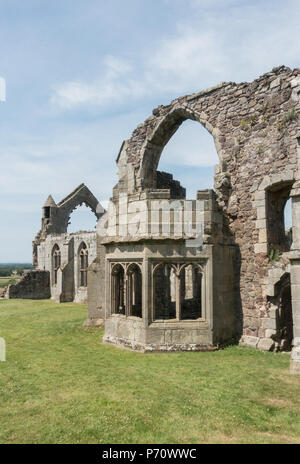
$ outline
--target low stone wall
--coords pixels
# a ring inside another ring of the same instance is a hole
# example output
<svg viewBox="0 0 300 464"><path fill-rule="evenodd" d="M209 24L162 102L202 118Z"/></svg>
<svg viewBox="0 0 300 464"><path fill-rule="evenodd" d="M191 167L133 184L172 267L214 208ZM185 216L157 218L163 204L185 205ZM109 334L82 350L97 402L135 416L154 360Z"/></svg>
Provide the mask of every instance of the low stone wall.
<svg viewBox="0 0 300 464"><path fill-rule="evenodd" d="M23 275L21 279L17 284L13 285L9 285L6 291L5 298L11 299L15 298L26 299L46 299L50 298L50 275L49 271L39 270L33 270L31 271L26 271Z"/></svg>

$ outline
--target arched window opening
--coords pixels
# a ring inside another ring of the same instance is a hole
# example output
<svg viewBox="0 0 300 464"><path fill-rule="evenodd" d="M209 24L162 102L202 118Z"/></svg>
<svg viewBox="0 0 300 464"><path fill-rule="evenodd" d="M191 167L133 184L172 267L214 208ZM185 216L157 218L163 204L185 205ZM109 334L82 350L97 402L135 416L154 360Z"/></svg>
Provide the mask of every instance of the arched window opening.
<svg viewBox="0 0 300 464"><path fill-rule="evenodd" d="M58 269L60 268L61 262L61 255L59 246L56 244L55 244L52 251L52 258L53 284L57 284Z"/></svg>
<svg viewBox="0 0 300 464"><path fill-rule="evenodd" d="M47 206L43 208L44 213L44 217L45 219L49 219L50 217L50 208L51 207Z"/></svg>
<svg viewBox="0 0 300 464"><path fill-rule="evenodd" d="M292 347L293 335L293 319L292 308L291 289L290 274L286 272L275 286L275 297L269 297L269 301L277 308L276 321L276 332L273 337L278 343L280 351L291 351Z"/></svg>
<svg viewBox="0 0 300 464"><path fill-rule="evenodd" d="M281 351L291 351L292 347L293 333L293 321L292 312L291 291L291 287L289 281L282 289L281 298L281 302L279 310L279 323L281 339Z"/></svg>
<svg viewBox="0 0 300 464"><path fill-rule="evenodd" d="M186 198L195 198L195 192L199 189L213 188L214 180L214 167L219 161L213 138L209 133L199 122L191 120L185 120L166 145L162 153L159 164L157 174L157 188L171 188L171 198L184 198L185 194L182 197L182 188L178 181L173 180L178 178L186 188ZM171 171L173 175L167 173Z"/></svg>
<svg viewBox="0 0 300 464"><path fill-rule="evenodd" d="M76 207L72 213L69 220L67 232L69 233L73 233L85 231L94 231L96 226L97 219L95 215L89 207L85 205L81 205Z"/></svg>
<svg viewBox="0 0 300 464"><path fill-rule="evenodd" d="M113 267L112 274L112 312L116 314L120 314L125 315L126 313L126 299L125 276L124 269L119 263Z"/></svg>
<svg viewBox="0 0 300 464"><path fill-rule="evenodd" d="M175 270L171 264L166 263L157 267L154 273L154 319L176 319L176 281Z"/></svg>
<svg viewBox="0 0 300 464"><path fill-rule="evenodd" d="M83 242L79 248L79 283L81 287L87 287L87 278L88 258L88 250L86 244Z"/></svg>
<svg viewBox="0 0 300 464"><path fill-rule="evenodd" d="M202 274L198 266L193 265L189 264L182 269L180 275L180 287L181 309L181 319L197 319L201 317L201 298L202 278Z"/></svg>
<svg viewBox="0 0 300 464"><path fill-rule="evenodd" d="M140 267L136 263L129 266L127 273L128 277L128 315L142 318L142 275Z"/></svg>
<svg viewBox="0 0 300 464"><path fill-rule="evenodd" d="M291 202L289 197L292 186L291 181L286 183L279 184L268 189L266 193L266 204L267 226L268 247L269 255L272 260L279 253L285 252L290 250L292 239Z"/></svg>

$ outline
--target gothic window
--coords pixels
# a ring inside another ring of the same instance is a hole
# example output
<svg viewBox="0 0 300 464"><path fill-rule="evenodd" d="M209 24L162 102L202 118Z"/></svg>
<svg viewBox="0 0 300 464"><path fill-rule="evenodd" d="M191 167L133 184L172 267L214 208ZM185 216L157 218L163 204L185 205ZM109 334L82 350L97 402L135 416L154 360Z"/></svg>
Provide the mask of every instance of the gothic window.
<svg viewBox="0 0 300 464"><path fill-rule="evenodd" d="M271 186L266 192L266 206L267 228L268 248L269 256L273 259L278 253L288 251L290 247L292 239L291 234L291 221L287 213L290 212L290 204L289 197L292 186L292 182L287 182Z"/></svg>
<svg viewBox="0 0 300 464"><path fill-rule="evenodd" d="M183 267L180 273L180 283L181 315L181 320L188 319L197 319L201 317L201 297L202 275L201 271L197 265L190 264Z"/></svg>
<svg viewBox="0 0 300 464"><path fill-rule="evenodd" d="M45 219L49 219L50 217L50 208L51 207L48 206L44 207L44 217Z"/></svg>
<svg viewBox="0 0 300 464"><path fill-rule="evenodd" d="M52 255L52 264L53 278L53 282L56 286L57 282L57 278L58 270L60 268L61 262L61 255L59 246L56 243L53 248Z"/></svg>
<svg viewBox="0 0 300 464"><path fill-rule="evenodd" d="M80 247L79 250L79 283L81 287L86 287L87 285L87 278L88 258L88 250L86 244L83 242Z"/></svg>
<svg viewBox="0 0 300 464"><path fill-rule="evenodd" d="M153 283L154 287L153 291L154 295L154 319L176 319L176 280L174 267L168 263L162 263L154 270Z"/></svg>
<svg viewBox="0 0 300 464"><path fill-rule="evenodd" d="M285 273L276 284L274 288L274 296L268 298L269 302L272 304L273 308L277 307L276 314L276 333L274 333L272 337L279 345L279 349L282 351L291 351L293 342L293 322L292 305L290 273Z"/></svg>
<svg viewBox="0 0 300 464"><path fill-rule="evenodd" d="M128 303L128 315L138 317L142 317L142 275L140 267L134 263L128 267L127 273L128 283L127 289L128 287L128 295L127 299Z"/></svg>
<svg viewBox="0 0 300 464"><path fill-rule="evenodd" d="M125 279L125 275L123 266L117 263L112 270L112 312L116 314L121 314L126 315L126 296Z"/></svg>
<svg viewBox="0 0 300 464"><path fill-rule="evenodd" d="M195 320L202 317L202 271L199 265L193 263L189 264L172 263L160 263L155 267L153 275L153 288L154 320L169 320L173 319L182 320Z"/></svg>

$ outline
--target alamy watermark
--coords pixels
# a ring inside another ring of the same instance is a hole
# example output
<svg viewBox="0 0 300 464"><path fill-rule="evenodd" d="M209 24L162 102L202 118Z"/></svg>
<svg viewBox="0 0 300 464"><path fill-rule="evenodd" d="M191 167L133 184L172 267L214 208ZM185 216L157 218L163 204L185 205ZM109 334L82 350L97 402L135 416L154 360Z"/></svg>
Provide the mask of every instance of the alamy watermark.
<svg viewBox="0 0 300 464"><path fill-rule="evenodd" d="M6 82L4 78L0 76L0 102L5 102L6 100Z"/></svg>
<svg viewBox="0 0 300 464"><path fill-rule="evenodd" d="M98 221L97 228L98 236L143 237L147 236L152 238L173 236L185 238L186 247L198 247L203 244L204 222L204 200L187 200L183 199L179 200L158 199L129 201L127 193L121 193L117 202L110 201L107 213L103 218ZM100 203L97 209L97 213L103 214L104 210Z"/></svg>
<svg viewBox="0 0 300 464"><path fill-rule="evenodd" d="M4 339L0 337L0 362L5 362L6 360L6 343Z"/></svg>

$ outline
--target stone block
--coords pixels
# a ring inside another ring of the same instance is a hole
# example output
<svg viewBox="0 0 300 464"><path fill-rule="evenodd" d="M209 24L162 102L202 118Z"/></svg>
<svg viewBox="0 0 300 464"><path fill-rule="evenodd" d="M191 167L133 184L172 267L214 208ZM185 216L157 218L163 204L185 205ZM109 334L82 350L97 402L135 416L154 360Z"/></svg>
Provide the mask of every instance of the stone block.
<svg viewBox="0 0 300 464"><path fill-rule="evenodd" d="M265 207L265 197L264 199L256 200L252 202L252 206L255 208L260 207Z"/></svg>
<svg viewBox="0 0 300 464"><path fill-rule="evenodd" d="M300 374L300 346L295 346L297 347L294 347L291 353L291 360L290 369L291 373Z"/></svg>
<svg viewBox="0 0 300 464"><path fill-rule="evenodd" d="M267 351L271 351L273 350L275 346L275 342L272 339L268 338L261 338L258 343L257 348L261 350Z"/></svg>
<svg viewBox="0 0 300 464"><path fill-rule="evenodd" d="M265 332L265 336L266 338L270 338L276 334L276 330L272 329L266 329Z"/></svg>
<svg viewBox="0 0 300 464"><path fill-rule="evenodd" d="M272 81L270 85L270 89L276 88L276 87L280 86L281 80L281 79L282 78L278 77Z"/></svg>
<svg viewBox="0 0 300 464"><path fill-rule="evenodd" d="M269 176L265 176L263 180L259 186L258 190L261 190L259 191L265 190L266 187L270 184L270 180Z"/></svg>
<svg viewBox="0 0 300 464"><path fill-rule="evenodd" d="M300 285L298 284L293 284L291 286L292 298L293 302L295 300L300 300Z"/></svg>
<svg viewBox="0 0 300 464"><path fill-rule="evenodd" d="M260 229L259 232L259 243L266 243L267 241L267 233L266 229Z"/></svg>
<svg viewBox="0 0 300 464"><path fill-rule="evenodd" d="M270 296L274 296L274 285L267 285L266 288L266 295Z"/></svg>
<svg viewBox="0 0 300 464"><path fill-rule="evenodd" d="M270 318L263 318L262 320L262 324L263 328L267 329L271 329L276 330L276 319Z"/></svg>
<svg viewBox="0 0 300 464"><path fill-rule="evenodd" d="M254 247L254 252L257 253L267 253L267 244L265 243L258 243L260 244L255 244Z"/></svg>
<svg viewBox="0 0 300 464"><path fill-rule="evenodd" d="M262 190L259 190L255 192L255 196L254 196L256 201L262 200L266 201L265 200L266 195L264 190L260 191Z"/></svg>
<svg viewBox="0 0 300 464"><path fill-rule="evenodd" d="M261 219L265 219L266 217L266 210L265 206L259 206L261 207L257 207L257 220Z"/></svg>
<svg viewBox="0 0 300 464"><path fill-rule="evenodd" d="M240 341L240 344L244 346L248 346L250 347L257 348L258 342L259 342L259 338L254 336L243 335Z"/></svg>
<svg viewBox="0 0 300 464"><path fill-rule="evenodd" d="M272 319L276 319L277 317L277 309L275 308L271 308L273 309L270 309L269 313L269 317Z"/></svg>
<svg viewBox="0 0 300 464"><path fill-rule="evenodd" d="M267 224L266 223L266 219L259 219L255 221L255 227L258 229L266 229Z"/></svg>

